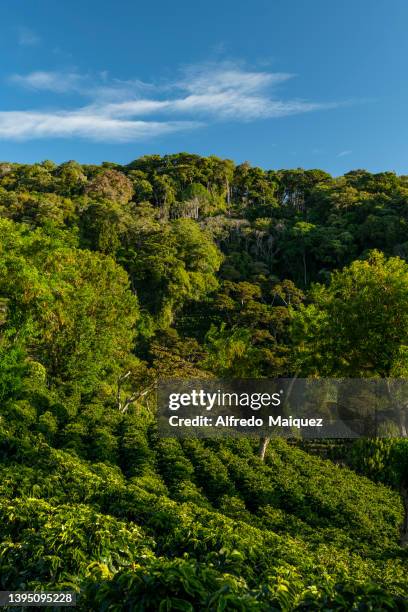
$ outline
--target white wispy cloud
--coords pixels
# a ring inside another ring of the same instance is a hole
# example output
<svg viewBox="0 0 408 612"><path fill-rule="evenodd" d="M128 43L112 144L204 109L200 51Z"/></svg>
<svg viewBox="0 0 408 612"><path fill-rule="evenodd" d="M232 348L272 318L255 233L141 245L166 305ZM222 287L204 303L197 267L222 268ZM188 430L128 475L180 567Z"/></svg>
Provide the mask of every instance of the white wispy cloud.
<svg viewBox="0 0 408 612"><path fill-rule="evenodd" d="M19 45L24 46L34 46L38 45L41 41L40 37L32 30L28 28L24 27L20 27L17 32L18 36L18 41Z"/></svg>
<svg viewBox="0 0 408 612"><path fill-rule="evenodd" d="M84 74L74 71L66 71L62 72L54 71L35 71L24 75L16 74L11 75L8 80L11 84L15 84L27 89L39 92L43 91L47 91L55 93L76 93L86 97L111 100L118 99L123 99L130 96L140 95L154 89L153 85L145 83L139 80L130 80L110 79L106 72L102 72L96 75Z"/></svg>
<svg viewBox="0 0 408 612"><path fill-rule="evenodd" d="M56 94L74 93L89 99L86 103L74 110L52 110L0 111L0 138L24 140L31 138L56 137L81 137L94 140L137 140L177 131L195 128L216 121L248 121L277 118L336 107L336 103L327 104L297 99L286 99L277 95L279 87L294 76L290 74L248 70L229 61L216 64L205 64L186 68L180 76L172 81L157 83L148 83L138 80L127 80L111 79L107 73L91 76L72 71L63 73L57 72L36 71L25 75L11 75L9 82L38 92L52 92Z"/></svg>
<svg viewBox="0 0 408 612"><path fill-rule="evenodd" d="M350 150L344 150L340 152L339 152L337 156L338 157L340 158L346 156L350 155L353 152Z"/></svg>
<svg viewBox="0 0 408 612"><path fill-rule="evenodd" d="M37 112L33 111L0 111L0 138L20 141L41 138L58 138L77 137L90 139L96 141L110 141L123 142L144 139L183 130L192 129L199 126L197 122L179 121L150 121L117 119L101 112L92 112L91 107L85 107L78 111Z"/></svg>
<svg viewBox="0 0 408 612"><path fill-rule="evenodd" d="M82 93L83 86L86 82L86 77L77 73L71 72L59 73L57 72L35 71L25 75L14 74L10 77L9 81L23 87L39 91L51 91L57 93L77 92Z"/></svg>

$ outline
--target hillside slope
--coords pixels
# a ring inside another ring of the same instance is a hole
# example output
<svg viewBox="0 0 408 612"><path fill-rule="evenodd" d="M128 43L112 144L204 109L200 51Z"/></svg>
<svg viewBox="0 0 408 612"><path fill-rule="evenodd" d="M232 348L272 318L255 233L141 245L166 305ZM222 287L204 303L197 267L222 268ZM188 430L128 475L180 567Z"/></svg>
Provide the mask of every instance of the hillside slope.
<svg viewBox="0 0 408 612"><path fill-rule="evenodd" d="M263 463L257 455L258 440L206 441L159 439L155 423L155 385L161 377L191 378L390 377L408 376L408 176L356 170L335 178L320 170L266 170L217 158L183 153L144 156L124 166L106 161L100 166L46 161L36 164L0 163L0 585L2 589L57 588L80 591L80 611L231 610L407 610L408 577L407 550L399 546L408 469L407 415L386 424L394 446L369 442L354 453L354 472L281 440L271 441Z"/></svg>
<svg viewBox="0 0 408 612"><path fill-rule="evenodd" d="M396 493L346 469L312 456L279 440L273 440L263 464L255 454L255 444L247 439L212 443L192 440L157 439L150 418L134 413L111 421L111 432L118 445L118 463L90 461L87 450L77 451L94 443L98 433L77 430L77 450L54 449L41 434L34 433L11 413L1 419L0 513L1 537L0 568L1 589L72 588L82 590L80 610L121 610L194 609L288 610L297 609L357 609L360 601L371 609L406 609L403 597L408 590L408 554L398 546L398 532L402 517L402 504ZM68 421L61 433L61 439L74 428Z"/></svg>

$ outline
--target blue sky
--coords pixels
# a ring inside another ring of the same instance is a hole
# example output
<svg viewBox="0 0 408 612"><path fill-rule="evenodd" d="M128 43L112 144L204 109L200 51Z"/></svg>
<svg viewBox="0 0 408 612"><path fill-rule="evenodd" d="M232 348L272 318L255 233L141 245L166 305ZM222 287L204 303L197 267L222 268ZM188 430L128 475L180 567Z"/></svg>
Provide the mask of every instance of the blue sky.
<svg viewBox="0 0 408 612"><path fill-rule="evenodd" d="M230 158L239 163L246 160L266 168L322 168L337 175L354 168L366 168L371 171L391 170L408 175L408 36L408 2L402 0L227 0L185 1L83 0L16 0L3 2L0 32L0 159L24 162L76 159L84 163L98 163L105 160L127 163L143 154L185 151Z"/></svg>

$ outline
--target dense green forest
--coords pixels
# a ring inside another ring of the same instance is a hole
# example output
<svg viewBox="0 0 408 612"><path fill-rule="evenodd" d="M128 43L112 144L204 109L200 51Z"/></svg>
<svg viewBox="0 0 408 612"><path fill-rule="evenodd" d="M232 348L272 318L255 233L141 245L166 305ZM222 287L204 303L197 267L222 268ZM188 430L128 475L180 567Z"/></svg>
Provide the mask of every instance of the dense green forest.
<svg viewBox="0 0 408 612"><path fill-rule="evenodd" d="M336 178L320 170L267 171L231 161L183 153L165 156L149 155L127 164L82 165L78 163L0 164L0 586L2 590L65 589L80 592L78 608L85 611L306 610L408 610L408 421L405 408L389 426L388 437L346 443L248 439L207 440L159 438L155 418L155 385L159 377L406 377L408 373L408 176L357 170Z"/></svg>

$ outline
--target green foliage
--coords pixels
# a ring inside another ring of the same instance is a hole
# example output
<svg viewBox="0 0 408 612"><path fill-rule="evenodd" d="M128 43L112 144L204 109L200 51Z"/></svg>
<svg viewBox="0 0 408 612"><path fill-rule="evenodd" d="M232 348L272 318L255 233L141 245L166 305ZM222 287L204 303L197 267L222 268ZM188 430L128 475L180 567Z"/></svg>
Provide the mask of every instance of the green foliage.
<svg viewBox="0 0 408 612"><path fill-rule="evenodd" d="M408 342L408 311L404 308L408 295L408 264L399 258L386 259L379 251L373 251L366 260L356 261L343 270L332 273L329 286L314 285L310 294L312 304L300 309L295 318L295 333L299 340L298 356L300 367L304 373L311 374L346 376L379 376L384 377L405 375L406 359L402 354Z"/></svg>
<svg viewBox="0 0 408 612"><path fill-rule="evenodd" d="M97 254L67 247L47 236L39 230L32 232L9 221L2 220L0 226L1 273L0 292L3 299L7 300L8 315L4 328L8 335L22 336L26 338L28 355L45 366L47 374L54 382L76 384L85 391L95 388L101 376L108 376L117 369L120 362L132 347L134 328L138 315L137 302L128 289L128 279L126 273L110 259Z"/></svg>
<svg viewBox="0 0 408 612"><path fill-rule="evenodd" d="M172 323L175 314L187 300L199 300L217 287L216 272L221 264L221 257L217 248L195 222L185 219L181 219L163 227L159 225L143 228L138 237L139 250L128 250L125 264L134 285L141 295L141 302L157 319L159 327L167 327Z"/></svg>
<svg viewBox="0 0 408 612"><path fill-rule="evenodd" d="M25 360L25 353L21 347L13 345L5 338L0 338L0 404L5 405L9 399L16 399L21 396L23 388L23 383L24 377L27 371L27 366Z"/></svg>
<svg viewBox="0 0 408 612"><path fill-rule="evenodd" d="M113 169L108 169L99 173L90 181L85 185L85 193L90 197L96 199L100 198L123 204L127 203L131 199L133 192L133 188L131 182L124 174Z"/></svg>
<svg viewBox="0 0 408 612"><path fill-rule="evenodd" d="M354 442L347 455L348 463L358 472L365 474L372 479L386 484L398 489L408 489L408 444L406 439L400 439L393 438L389 439L362 439Z"/></svg>
<svg viewBox="0 0 408 612"><path fill-rule="evenodd" d="M22 499L16 498L12 501L3 499L0 506L0 514L2 527L0 553L1 587L11 589L28 589L40 586L45 588L57 583L66 588L70 586L77 590L80 582L96 565L108 575L113 575L120 568L131 565L137 557L142 557L151 554L148 548L149 540L137 527L129 525L108 516L102 516L87 506L60 506L56 508L44 501L32 498Z"/></svg>
<svg viewBox="0 0 408 612"><path fill-rule="evenodd" d="M356 171L335 179L320 170L267 171L222 159L182 153L145 156L126 166L105 162L101 167L76 163L0 164L0 584L3 589L73 589L79 592L78 610L186 610L279 610L407 610L407 549L402 546L408 527L408 458L406 439L366 440L341 447L342 464L324 460L279 439L271 440L263 463L258 456L256 439L202 440L159 439L156 432L154 386L158 377L269 377L294 375L405 376L408 365L407 177ZM397 424L403 434L404 420Z"/></svg>

